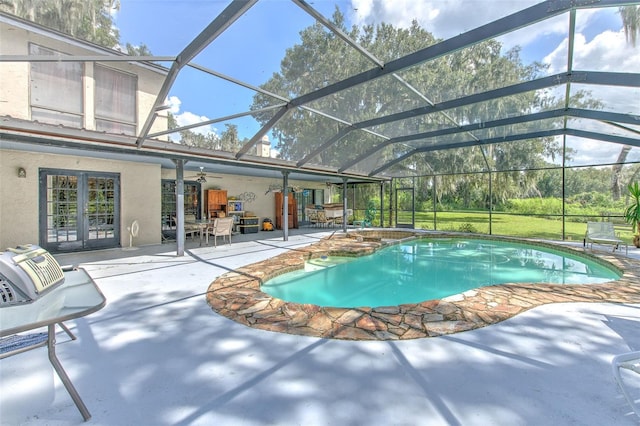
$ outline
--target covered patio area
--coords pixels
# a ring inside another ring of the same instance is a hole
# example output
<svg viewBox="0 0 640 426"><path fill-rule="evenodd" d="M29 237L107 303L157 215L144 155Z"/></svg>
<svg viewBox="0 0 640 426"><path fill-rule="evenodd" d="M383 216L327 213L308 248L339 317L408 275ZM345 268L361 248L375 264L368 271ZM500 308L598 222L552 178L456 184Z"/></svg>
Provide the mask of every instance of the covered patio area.
<svg viewBox="0 0 640 426"><path fill-rule="evenodd" d="M252 329L216 314L205 301L207 287L216 277L245 265L312 244L334 232L299 230L286 241L274 233L260 233L251 238L236 238L231 245L199 247L197 241L187 243L186 256L177 257L171 243L132 251L115 250L58 256L60 263L80 263L94 278L109 301L105 309L68 325L79 339L71 342L61 331L56 351L93 416L88 425L330 425L397 424L461 425L636 424L636 420L611 376L610 361L616 354L640 349L640 305L617 303L558 303L537 307L498 324L446 336L409 340L387 341L332 340ZM82 425L82 418L48 363L44 348L3 360L0 364L2 424L43 425ZM631 249L628 256L640 260L639 250Z"/></svg>

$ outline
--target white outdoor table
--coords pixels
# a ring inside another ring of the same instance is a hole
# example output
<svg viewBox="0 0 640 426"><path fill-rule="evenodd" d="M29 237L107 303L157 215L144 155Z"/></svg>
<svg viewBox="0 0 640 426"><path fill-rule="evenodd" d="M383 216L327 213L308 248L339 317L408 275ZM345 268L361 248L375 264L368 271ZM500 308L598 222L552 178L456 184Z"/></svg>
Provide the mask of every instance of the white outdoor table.
<svg viewBox="0 0 640 426"><path fill-rule="evenodd" d="M48 358L83 417L85 421L90 419L91 415L76 390L57 357L55 351L55 325L73 319L83 317L99 310L105 306L106 299L91 277L82 269L64 272L65 279L64 283L30 303L19 304L0 308L0 337L5 337L47 326L47 338L45 342L39 343L9 352L0 355L0 359L7 357L46 345L48 349Z"/></svg>

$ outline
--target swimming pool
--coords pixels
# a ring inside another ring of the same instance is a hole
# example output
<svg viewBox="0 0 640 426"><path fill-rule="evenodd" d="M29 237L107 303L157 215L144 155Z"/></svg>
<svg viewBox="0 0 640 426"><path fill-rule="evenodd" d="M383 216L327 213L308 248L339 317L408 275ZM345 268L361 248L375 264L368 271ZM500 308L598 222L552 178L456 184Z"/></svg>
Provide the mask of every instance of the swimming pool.
<svg viewBox="0 0 640 426"><path fill-rule="evenodd" d="M294 249L285 251L272 257L234 269L217 277L207 288L206 299L212 310L222 316L251 328L275 332L334 339L355 340L402 340L435 337L484 327L501 322L538 306L553 303L629 303L640 304L640 261L611 251L586 250L580 245L574 249L556 244L533 242L537 245L572 252L607 266L622 275L619 279L599 284L537 284L517 283L482 287L444 298L391 306L345 308L329 307L291 302L267 295L261 288L263 283L284 273L305 268L305 262L325 256L364 256L392 245L416 239L429 239L460 238L460 234L419 230L395 229L372 229L341 234L333 233L306 246L294 245ZM518 241L511 238L491 236L487 241ZM479 236L467 237L475 239L484 238Z"/></svg>
<svg viewBox="0 0 640 426"><path fill-rule="evenodd" d="M566 251L530 244L508 241L465 238L452 238L440 239L428 238L409 241L383 248L370 255L355 258L351 257L326 256L306 262L305 268L275 277L263 283L260 290L274 297L290 302L323 306L351 308L364 306L373 307L398 305L442 298L485 286L509 283L596 284L619 279L620 273L591 259Z"/></svg>

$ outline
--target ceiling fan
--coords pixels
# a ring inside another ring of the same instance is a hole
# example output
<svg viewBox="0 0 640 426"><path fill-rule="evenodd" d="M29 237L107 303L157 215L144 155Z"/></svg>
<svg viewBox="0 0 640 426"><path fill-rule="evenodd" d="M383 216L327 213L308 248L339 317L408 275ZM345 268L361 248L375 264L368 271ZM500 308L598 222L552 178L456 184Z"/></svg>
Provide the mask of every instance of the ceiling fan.
<svg viewBox="0 0 640 426"><path fill-rule="evenodd" d="M197 182L202 184L207 182L207 178L221 179L221 177L217 176L213 176L209 175L208 176L206 172L204 172L204 167L201 166L199 172L194 176L185 177L185 180L190 180L195 179L196 181Z"/></svg>

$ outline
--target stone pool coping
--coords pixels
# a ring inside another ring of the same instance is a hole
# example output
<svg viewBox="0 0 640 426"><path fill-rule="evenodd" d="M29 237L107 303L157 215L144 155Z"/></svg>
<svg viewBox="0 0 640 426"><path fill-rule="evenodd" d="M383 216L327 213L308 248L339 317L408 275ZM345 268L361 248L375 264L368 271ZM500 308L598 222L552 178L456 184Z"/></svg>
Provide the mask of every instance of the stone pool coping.
<svg viewBox="0 0 640 426"><path fill-rule="evenodd" d="M484 238L480 236L417 231L389 230L366 230L332 235L309 246L295 249L222 275L210 284L206 299L211 308L219 314L249 327L277 332L326 338L352 340L401 340L439 336L479 328L505 320L529 309L549 303L578 302L640 303L640 263L631 258L609 252L587 251L582 249L541 243L556 249L574 252L609 263L624 273L619 280L599 284L580 285L556 284L505 284L483 287L439 300L385 307L337 308L287 302L273 297L259 290L261 283L275 276L303 268L305 261L327 255L340 256L360 256L369 254L384 246L409 239L424 237L461 237ZM485 236L486 239L542 243L538 241Z"/></svg>

